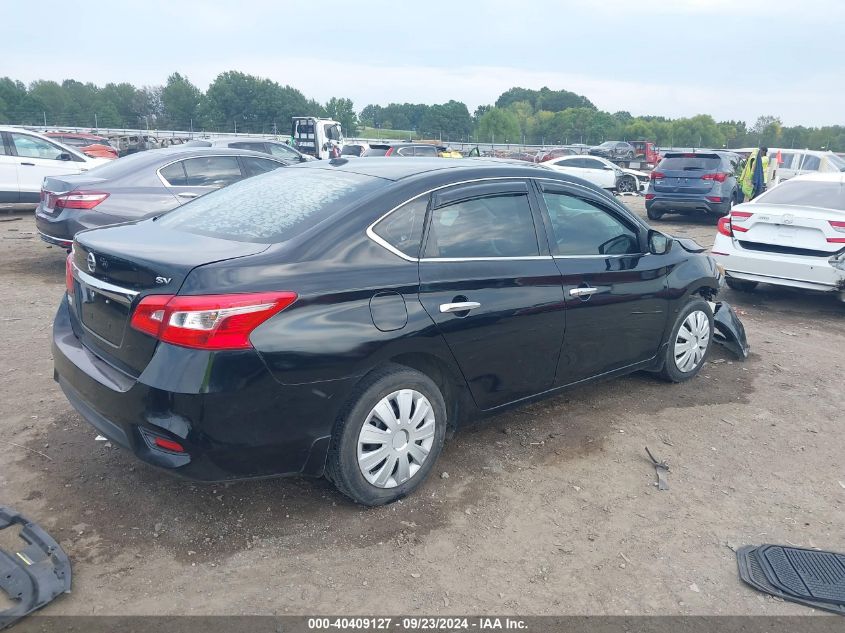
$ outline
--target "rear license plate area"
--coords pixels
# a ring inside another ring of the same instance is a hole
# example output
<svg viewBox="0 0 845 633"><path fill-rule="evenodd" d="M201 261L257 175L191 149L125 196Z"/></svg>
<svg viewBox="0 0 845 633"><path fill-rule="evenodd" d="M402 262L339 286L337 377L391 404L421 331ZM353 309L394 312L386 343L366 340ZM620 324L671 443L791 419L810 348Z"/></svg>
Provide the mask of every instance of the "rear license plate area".
<svg viewBox="0 0 845 633"><path fill-rule="evenodd" d="M77 311L85 328L112 345L117 347L121 345L126 325L129 315L129 306L104 295L80 281L79 287Z"/></svg>

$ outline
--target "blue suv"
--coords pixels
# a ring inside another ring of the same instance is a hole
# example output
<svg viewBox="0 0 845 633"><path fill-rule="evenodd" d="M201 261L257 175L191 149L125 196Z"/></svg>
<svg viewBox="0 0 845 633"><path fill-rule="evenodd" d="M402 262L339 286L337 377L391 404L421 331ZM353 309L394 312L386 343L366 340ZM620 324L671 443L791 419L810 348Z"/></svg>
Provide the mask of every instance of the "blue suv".
<svg viewBox="0 0 845 633"><path fill-rule="evenodd" d="M739 155L728 152L701 151L697 152L668 152L650 174L650 181L645 197L645 202L648 218L657 221L666 213L690 214L700 212L722 216L727 215L732 207L739 201L739 189L736 176L740 165Z"/></svg>

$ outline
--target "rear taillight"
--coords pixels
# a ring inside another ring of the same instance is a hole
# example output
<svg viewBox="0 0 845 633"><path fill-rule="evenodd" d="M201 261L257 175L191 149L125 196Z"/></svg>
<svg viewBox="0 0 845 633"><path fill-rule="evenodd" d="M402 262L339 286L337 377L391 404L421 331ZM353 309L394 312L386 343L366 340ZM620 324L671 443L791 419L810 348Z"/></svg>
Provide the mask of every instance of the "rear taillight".
<svg viewBox="0 0 845 633"><path fill-rule="evenodd" d="M650 173L650 179L652 180L656 180L665 178L665 174L661 172L653 171L651 172Z"/></svg>
<svg viewBox="0 0 845 633"><path fill-rule="evenodd" d="M656 194L652 193L648 193L644 196L646 200L651 200L655 198L656 198Z"/></svg>
<svg viewBox="0 0 845 633"><path fill-rule="evenodd" d="M65 273L66 289L68 295L73 296L74 282L72 271L74 254L72 250L71 250L66 259Z"/></svg>
<svg viewBox="0 0 845 633"><path fill-rule="evenodd" d="M57 208L74 209L92 209L104 201L110 194L102 192L79 191L68 193L54 196L52 200L53 204L48 206Z"/></svg>
<svg viewBox="0 0 845 633"><path fill-rule="evenodd" d="M841 233L845 233L845 222L839 221L829 221L829 223L834 230ZM838 237L834 238L827 238L827 243L845 243L845 237L841 238Z"/></svg>
<svg viewBox="0 0 845 633"><path fill-rule="evenodd" d="M297 299L297 294L292 292L267 292L259 293L193 296L149 295L140 302L133 313L131 321L132 327L165 342L190 348L219 350L230 349L245 349L251 346L249 338L254 329L274 315L291 305Z"/></svg>
<svg viewBox="0 0 845 633"><path fill-rule="evenodd" d="M712 180L718 182L723 182L727 179L728 175L727 173L714 173L710 174L705 174L701 176L701 180Z"/></svg>
<svg viewBox="0 0 845 633"><path fill-rule="evenodd" d="M384 156L391 156L393 152L394 148L392 147L385 152Z"/></svg>
<svg viewBox="0 0 845 633"><path fill-rule="evenodd" d="M749 229L746 227L740 226L739 224L744 222L750 218L753 214L749 212L737 211L732 211L730 216L732 225L732 230L740 232L747 232Z"/></svg>
<svg viewBox="0 0 845 633"><path fill-rule="evenodd" d="M722 202L722 198L718 196L706 196L705 198L709 201L711 202L718 203Z"/></svg>
<svg viewBox="0 0 845 633"><path fill-rule="evenodd" d="M717 232L722 235L729 237L733 237L732 229L731 220L730 216L724 216L719 219L717 225Z"/></svg>
<svg viewBox="0 0 845 633"><path fill-rule="evenodd" d="M184 447L179 443L173 440L157 436L153 440L154 445L157 447L168 451L180 453L184 453L185 451Z"/></svg>

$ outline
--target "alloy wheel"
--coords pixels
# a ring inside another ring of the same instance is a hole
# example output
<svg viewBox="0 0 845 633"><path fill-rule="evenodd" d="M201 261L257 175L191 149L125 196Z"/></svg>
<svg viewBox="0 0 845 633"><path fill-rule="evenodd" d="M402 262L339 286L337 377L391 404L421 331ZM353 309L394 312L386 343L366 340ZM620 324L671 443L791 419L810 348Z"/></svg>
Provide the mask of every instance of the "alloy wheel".
<svg viewBox="0 0 845 633"><path fill-rule="evenodd" d="M710 323L706 314L699 309L690 313L686 318L679 329L676 338L674 348L674 358L676 366L681 372L688 373L694 371L700 364L707 350L710 340Z"/></svg>
<svg viewBox="0 0 845 633"><path fill-rule="evenodd" d="M619 180L618 189L620 193L627 193L634 192L636 187L635 180L630 177L625 177Z"/></svg>
<svg viewBox="0 0 845 633"><path fill-rule="evenodd" d="M380 488L392 488L404 483L415 476L429 455L434 441L436 421L433 408L425 395L413 389L401 389L382 398L369 413L359 433L357 455L360 471L369 483Z"/></svg>

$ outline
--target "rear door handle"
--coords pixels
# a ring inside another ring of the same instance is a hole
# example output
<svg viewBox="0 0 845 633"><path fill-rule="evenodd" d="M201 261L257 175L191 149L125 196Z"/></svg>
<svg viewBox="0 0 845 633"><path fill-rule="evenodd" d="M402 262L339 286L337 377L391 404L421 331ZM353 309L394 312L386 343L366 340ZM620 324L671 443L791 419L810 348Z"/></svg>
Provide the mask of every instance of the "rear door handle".
<svg viewBox="0 0 845 633"><path fill-rule="evenodd" d="M24 166L35 166L35 164L30 162L21 162L20 164Z"/></svg>
<svg viewBox="0 0 845 633"><path fill-rule="evenodd" d="M575 288L571 288L569 292L570 296L575 297L591 296L593 294L599 292L599 289L594 287L579 287Z"/></svg>
<svg viewBox="0 0 845 633"><path fill-rule="evenodd" d="M469 311L481 307L481 303L470 301L465 302L447 303L439 305L440 313L452 313Z"/></svg>
<svg viewBox="0 0 845 633"><path fill-rule="evenodd" d="M177 194L178 197L191 199L195 198L199 196L199 194L191 192L182 192Z"/></svg>

